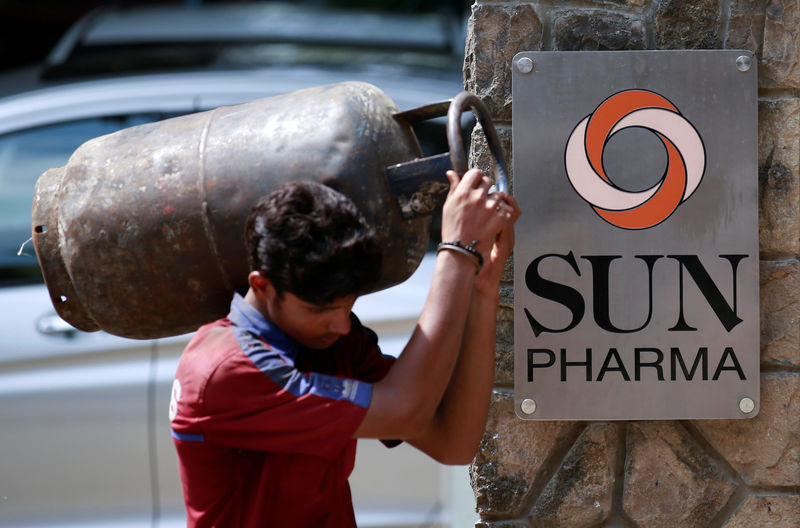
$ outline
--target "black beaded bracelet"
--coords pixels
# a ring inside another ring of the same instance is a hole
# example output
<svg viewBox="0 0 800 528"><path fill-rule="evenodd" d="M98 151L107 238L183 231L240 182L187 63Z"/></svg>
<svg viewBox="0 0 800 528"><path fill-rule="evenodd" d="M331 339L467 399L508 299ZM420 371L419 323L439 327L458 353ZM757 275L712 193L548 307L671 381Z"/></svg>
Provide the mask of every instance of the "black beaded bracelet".
<svg viewBox="0 0 800 528"><path fill-rule="evenodd" d="M460 240L452 242L441 242L437 247L437 254L443 250L452 250L463 254L469 257L475 264L477 268L476 273L479 272L483 264L483 257L480 252L476 250L474 246L477 244L477 240L473 241L471 244L467 245L462 244Z"/></svg>

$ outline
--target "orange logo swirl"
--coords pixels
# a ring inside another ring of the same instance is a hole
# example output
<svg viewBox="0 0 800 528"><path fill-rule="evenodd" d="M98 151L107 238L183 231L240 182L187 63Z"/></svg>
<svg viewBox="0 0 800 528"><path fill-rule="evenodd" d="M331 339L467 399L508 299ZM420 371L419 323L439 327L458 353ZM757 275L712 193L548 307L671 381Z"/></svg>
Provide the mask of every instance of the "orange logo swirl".
<svg viewBox="0 0 800 528"><path fill-rule="evenodd" d="M620 92L609 97L575 127L568 140L565 155L566 172L570 182L577 193L590 204L598 215L612 225L626 229L647 229L664 221L695 191L704 174L706 157L703 142L693 125L681 115L677 108L663 96L650 91L635 89ZM660 180L649 189L638 192L630 192L616 186L605 172L602 161L604 148L613 134L627 127L640 127L650 130L659 138L667 152L667 167Z"/></svg>

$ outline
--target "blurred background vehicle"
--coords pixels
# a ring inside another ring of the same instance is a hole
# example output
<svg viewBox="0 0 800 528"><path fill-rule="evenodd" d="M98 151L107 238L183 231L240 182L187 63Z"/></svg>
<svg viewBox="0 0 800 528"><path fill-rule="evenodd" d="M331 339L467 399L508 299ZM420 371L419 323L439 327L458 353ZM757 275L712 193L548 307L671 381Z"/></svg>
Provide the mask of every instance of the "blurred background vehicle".
<svg viewBox="0 0 800 528"><path fill-rule="evenodd" d="M0 80L0 391L0 526L184 526L183 506L167 415L170 385L180 352L190 336L144 341L78 331L55 315L30 242L30 214L34 182L46 168L63 165L71 153L85 140L130 126L304 88L348 80L367 81L381 88L404 110L453 97L462 89L463 18L434 14L399 15L369 11L341 11L312 6L252 3L241 4L177 5L99 9L82 18L62 37L42 64L6 73ZM442 467L406 445L389 451L377 442L361 441L357 466L351 481L359 527L468 526L476 521L466 468ZM410 334L427 292L433 259L427 256L414 276L400 286L359 299L354 311L380 334L383 351L397 355ZM420 124L416 130L426 155L447 151L443 119Z"/></svg>

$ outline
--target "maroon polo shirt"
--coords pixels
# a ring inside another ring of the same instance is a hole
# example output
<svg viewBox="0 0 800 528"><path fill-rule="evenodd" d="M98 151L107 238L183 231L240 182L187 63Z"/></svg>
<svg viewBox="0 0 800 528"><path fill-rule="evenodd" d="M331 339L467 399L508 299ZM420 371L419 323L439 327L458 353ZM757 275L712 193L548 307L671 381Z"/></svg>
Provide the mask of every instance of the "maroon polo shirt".
<svg viewBox="0 0 800 528"><path fill-rule="evenodd" d="M395 358L380 354L376 335L351 314L351 331L326 350L309 350L282 333L239 295L234 296L229 316L200 328L183 353L177 369L170 409L172 432L177 452L189 527L355 527L355 522L348 480L354 464L356 441L352 436L363 419L371 400L372 384L384 377Z"/></svg>

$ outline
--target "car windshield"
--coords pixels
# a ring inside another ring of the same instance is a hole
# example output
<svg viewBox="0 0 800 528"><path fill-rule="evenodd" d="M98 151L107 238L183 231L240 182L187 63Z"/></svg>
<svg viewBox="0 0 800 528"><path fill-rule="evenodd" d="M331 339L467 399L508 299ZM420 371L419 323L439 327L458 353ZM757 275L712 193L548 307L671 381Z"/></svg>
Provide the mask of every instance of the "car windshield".
<svg viewBox="0 0 800 528"><path fill-rule="evenodd" d="M83 47L75 49L66 63L48 65L41 75L44 79L53 79L102 74L131 74L136 72L201 70L205 69L240 70L279 66L311 66L322 69L345 69L352 72L363 71L381 71L387 74L403 75L412 70L429 78L450 78L461 73L461 61L453 55L423 50L398 50L374 48L363 49L344 46L285 43L224 44L214 43L179 43L161 44L148 44Z"/></svg>
<svg viewBox="0 0 800 528"><path fill-rule="evenodd" d="M309 66L354 71L391 69L400 77L407 68L433 78L461 76L464 27L457 16L449 16L442 12L406 14L374 10L330 9L278 2L222 5L205 4L178 8L171 6L141 6L135 9L107 10L83 26L77 26L61 40L46 61L43 77L49 79L112 73L121 74L158 70L247 69L275 66Z"/></svg>
<svg viewBox="0 0 800 528"><path fill-rule="evenodd" d="M32 243L28 241L31 235L31 216L33 191L37 178L49 168L64 165L75 149L89 139L124 128L169 117L158 113L144 113L142 114L91 118L28 129L0 135L0 283L20 283L41 281L41 276Z"/></svg>

